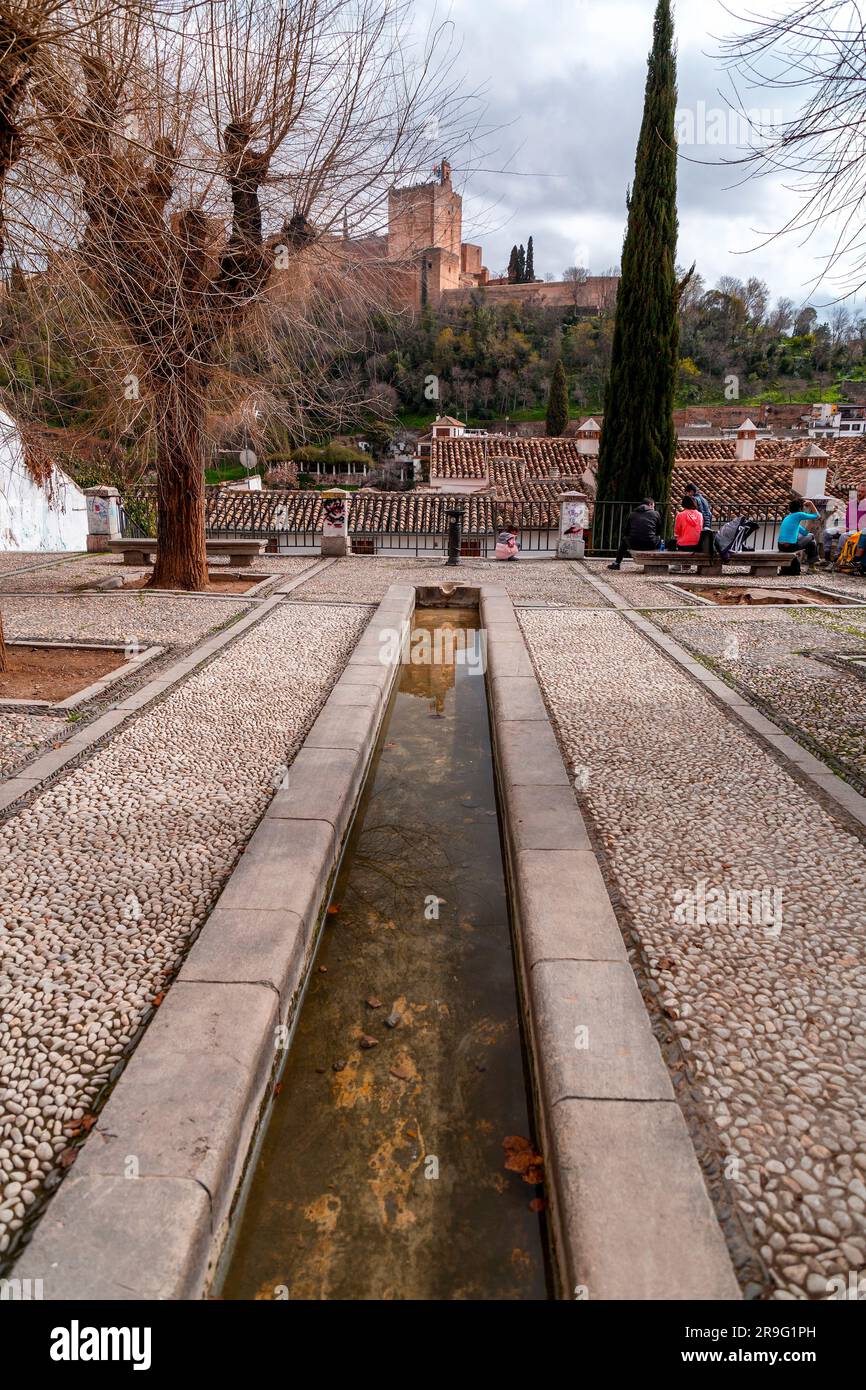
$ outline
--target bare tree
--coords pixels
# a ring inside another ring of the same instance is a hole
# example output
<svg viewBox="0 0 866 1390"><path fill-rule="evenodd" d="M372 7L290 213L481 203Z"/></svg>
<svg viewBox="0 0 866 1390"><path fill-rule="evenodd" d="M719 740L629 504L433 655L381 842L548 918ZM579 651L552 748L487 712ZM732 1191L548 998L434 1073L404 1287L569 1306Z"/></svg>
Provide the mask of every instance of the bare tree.
<svg viewBox="0 0 866 1390"><path fill-rule="evenodd" d="M445 29L432 30L416 55L407 44L408 7L400 0L206 0L183 8L146 0L115 13L96 13L88 0L71 0L69 10L85 23L74 46L47 51L32 88L39 133L18 164L12 203L21 235L19 258L44 263L45 283L62 283L68 303L77 295L96 346L115 364L115 388L148 415L156 444L159 554L151 583L159 588L202 589L208 581L204 534L204 467L208 454L207 405L240 337L253 338L266 357L273 342L274 298L291 326L295 278L319 274L348 215L362 229L373 227L391 183L404 181L429 161L431 118L439 141L458 138L453 124L462 107L457 82L445 72Z"/></svg>
<svg viewBox="0 0 866 1390"><path fill-rule="evenodd" d="M563 273L563 280L571 286L570 297L575 308L579 307L582 299L581 292L589 280L589 271L583 266L569 266Z"/></svg>
<svg viewBox="0 0 866 1390"><path fill-rule="evenodd" d="M795 306L791 300L785 297L780 297L769 315L768 324L772 333L777 336L787 331L793 325L795 314Z"/></svg>
<svg viewBox="0 0 866 1390"><path fill-rule="evenodd" d="M866 86L863 81L864 36L866 21L861 0L790 0L786 11L735 16L745 29L725 42L723 51L729 65L749 87L803 94L799 111L791 118L758 126L751 118L752 147L742 160L756 174L787 173L789 183L800 195L799 208L774 235L796 230L808 236L827 221L834 224L834 243L825 258L824 274L831 274L844 283L844 293L861 289L866 281L866 208L862 195L866 166Z"/></svg>

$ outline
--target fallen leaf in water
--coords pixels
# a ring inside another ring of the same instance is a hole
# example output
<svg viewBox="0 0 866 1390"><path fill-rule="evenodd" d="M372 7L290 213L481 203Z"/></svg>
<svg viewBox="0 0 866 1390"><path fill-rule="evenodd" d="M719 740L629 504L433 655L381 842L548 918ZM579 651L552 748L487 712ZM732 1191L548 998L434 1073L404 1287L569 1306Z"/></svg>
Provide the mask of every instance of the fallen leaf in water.
<svg viewBox="0 0 866 1390"><path fill-rule="evenodd" d="M359 1040L359 1047L364 1050L369 1050L378 1046L378 1040L372 1036L362 1034Z"/></svg>
<svg viewBox="0 0 866 1390"><path fill-rule="evenodd" d="M278 1082L274 1084L273 1093L275 1097L279 1095L282 1089L282 1082Z"/></svg>
<svg viewBox="0 0 866 1390"><path fill-rule="evenodd" d="M340 909L340 904L330 904L327 909L327 915L335 915L339 913Z"/></svg>
<svg viewBox="0 0 866 1390"><path fill-rule="evenodd" d="M376 1010L382 1007L382 1002L376 997L371 995L365 1001L368 1007L373 1010Z"/></svg>
<svg viewBox="0 0 866 1390"><path fill-rule="evenodd" d="M348 1063L343 1059L339 1059L332 1064L332 1068L334 1072L339 1073L346 1069Z"/></svg>
<svg viewBox="0 0 866 1390"><path fill-rule="evenodd" d="M390 1075L399 1080L408 1082L414 1080L412 1073L407 1070L399 1068L392 1068L390 1071ZM407 1132L411 1138L416 1136L411 1132Z"/></svg>
<svg viewBox="0 0 866 1390"><path fill-rule="evenodd" d="M529 1204L529 1209L534 1213L541 1213L546 1209L547 1203L545 1199L541 1198L533 1198Z"/></svg>
<svg viewBox="0 0 866 1390"><path fill-rule="evenodd" d="M393 1011L384 1019L385 1026L392 1030L397 1027L401 1021L401 1015L395 1011Z"/></svg>
<svg viewBox="0 0 866 1390"><path fill-rule="evenodd" d="M537 1185L544 1180L544 1161L530 1140L519 1136L509 1136L502 1141L506 1153L505 1168L519 1174L525 1182L531 1185Z"/></svg>

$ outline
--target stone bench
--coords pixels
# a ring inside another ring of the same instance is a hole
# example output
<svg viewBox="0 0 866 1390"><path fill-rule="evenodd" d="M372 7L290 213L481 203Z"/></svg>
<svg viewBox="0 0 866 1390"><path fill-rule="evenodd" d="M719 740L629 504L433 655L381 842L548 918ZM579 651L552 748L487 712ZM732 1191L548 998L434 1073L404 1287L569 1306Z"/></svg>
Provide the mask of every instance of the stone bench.
<svg viewBox="0 0 866 1390"><path fill-rule="evenodd" d="M255 558L263 553L267 542L263 539L237 539L229 540L207 539L205 543L207 555L228 555L229 565L235 568L250 568ZM157 540L150 538L109 540L109 551L122 555L124 566L145 567L152 564L158 549Z"/></svg>
<svg viewBox="0 0 866 1390"><path fill-rule="evenodd" d="M631 558L648 572L659 570L670 570L671 566L677 566L681 568L685 565L696 567L699 573L722 574L722 564L721 557L717 555L710 556L705 552L661 551L642 551L630 550Z"/></svg>
<svg viewBox="0 0 866 1390"><path fill-rule="evenodd" d="M699 574L721 574L725 565L747 568L750 575L758 573L778 573L796 559L803 561L805 551L781 552L775 551L745 551L731 555L730 559L724 562L719 554L710 556L703 552L694 553L686 551L630 551L631 557L637 563L642 565L647 572L664 569L670 571L672 566L695 568Z"/></svg>

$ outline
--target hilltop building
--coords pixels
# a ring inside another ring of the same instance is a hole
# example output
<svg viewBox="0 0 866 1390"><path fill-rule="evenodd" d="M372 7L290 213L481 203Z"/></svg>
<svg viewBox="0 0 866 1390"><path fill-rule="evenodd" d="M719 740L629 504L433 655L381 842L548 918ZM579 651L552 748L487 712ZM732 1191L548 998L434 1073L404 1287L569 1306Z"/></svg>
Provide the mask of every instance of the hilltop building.
<svg viewBox="0 0 866 1390"><path fill-rule="evenodd" d="M350 241L352 248L364 261L378 260L385 268L390 301L408 309L459 302L481 287L496 302L535 302L596 312L614 305L618 280L615 276L588 277L584 283L534 281L520 284L492 277L483 262L483 247L463 240L463 199L453 188L451 164L444 157L435 169L433 181L389 190L387 235Z"/></svg>

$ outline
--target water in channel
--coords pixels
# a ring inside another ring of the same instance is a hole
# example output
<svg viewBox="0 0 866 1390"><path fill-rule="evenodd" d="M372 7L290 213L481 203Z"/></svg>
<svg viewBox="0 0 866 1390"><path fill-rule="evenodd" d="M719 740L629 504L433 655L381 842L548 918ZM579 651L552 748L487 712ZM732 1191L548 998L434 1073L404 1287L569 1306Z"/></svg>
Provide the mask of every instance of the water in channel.
<svg viewBox="0 0 866 1390"><path fill-rule="evenodd" d="M523 1054L491 755L489 723L476 613L468 610L416 612L411 662L405 665L345 857L220 1293L227 1299L477 1299L538 1300L548 1297L544 1233Z"/></svg>

